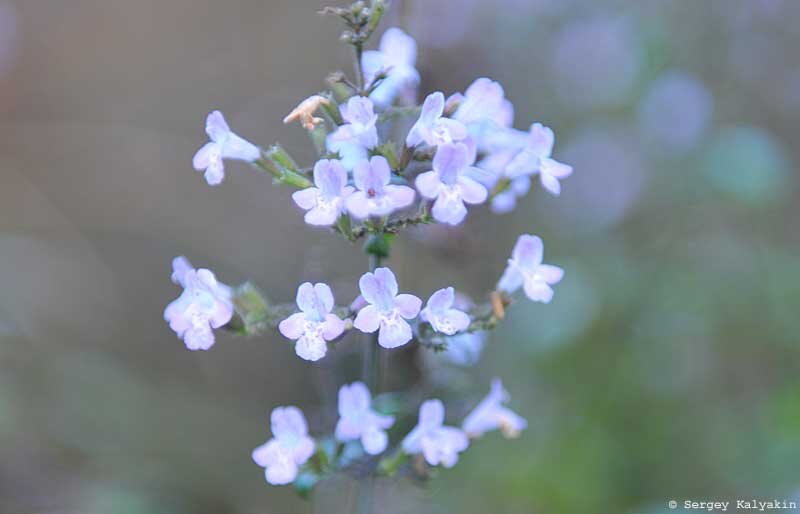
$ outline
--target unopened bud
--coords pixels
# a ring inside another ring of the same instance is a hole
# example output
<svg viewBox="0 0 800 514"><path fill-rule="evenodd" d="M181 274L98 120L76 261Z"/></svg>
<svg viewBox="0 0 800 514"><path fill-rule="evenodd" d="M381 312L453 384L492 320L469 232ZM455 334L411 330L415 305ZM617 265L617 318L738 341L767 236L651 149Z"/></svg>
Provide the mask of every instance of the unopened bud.
<svg viewBox="0 0 800 514"><path fill-rule="evenodd" d="M280 166L291 171L298 171L298 166L295 160L291 156L280 144L276 143L269 148L266 153L267 157L278 164Z"/></svg>
<svg viewBox="0 0 800 514"><path fill-rule="evenodd" d="M364 10L365 6L364 2L360 0L351 5L350 10L353 15L358 15Z"/></svg>
<svg viewBox="0 0 800 514"><path fill-rule="evenodd" d="M371 4L368 23L367 24L367 35L371 34L376 29L380 22L385 12L386 6L386 2L383 0L373 0Z"/></svg>
<svg viewBox="0 0 800 514"><path fill-rule="evenodd" d="M280 145L276 144L271 147L263 154L261 159L257 160L254 165L272 175L276 183L286 184L298 188L303 189L311 186L312 182L308 178L298 171L297 163Z"/></svg>

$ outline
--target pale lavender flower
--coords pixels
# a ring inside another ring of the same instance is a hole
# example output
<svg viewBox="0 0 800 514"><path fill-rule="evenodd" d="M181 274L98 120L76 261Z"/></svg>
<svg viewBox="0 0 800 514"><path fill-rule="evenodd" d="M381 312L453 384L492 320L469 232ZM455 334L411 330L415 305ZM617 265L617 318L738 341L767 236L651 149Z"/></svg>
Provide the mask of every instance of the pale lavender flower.
<svg viewBox="0 0 800 514"><path fill-rule="evenodd" d="M233 315L232 292L229 286L218 282L212 272L207 269L195 270L187 259L181 256L173 259L172 281L185 289L180 297L169 304L164 311L164 317L170 327L184 342L189 350L208 350L216 341L212 330L223 326L229 322Z"/></svg>
<svg viewBox="0 0 800 514"><path fill-rule="evenodd" d="M553 195L558 196L561 190L559 179L563 179L571 175L573 170L571 166L559 162L551 158L553 148L555 140L553 132L550 128L535 122L530 128L528 144L522 151L517 154L507 167L507 175L512 178L526 175L539 174L542 186Z"/></svg>
<svg viewBox="0 0 800 514"><path fill-rule="evenodd" d="M455 365L464 367L473 366L479 361L487 336L486 332L482 331L478 332L463 332L448 338L446 350L441 353L442 358Z"/></svg>
<svg viewBox="0 0 800 514"><path fill-rule="evenodd" d="M322 282L313 285L308 281L299 286L295 302L302 312L293 314L279 323L279 331L286 337L296 341L295 348L296 354L303 359L311 361L316 361L324 357L327 351L327 342L341 335L345 327L344 321L331 312L334 305L334 300L330 287Z"/></svg>
<svg viewBox="0 0 800 514"><path fill-rule="evenodd" d="M470 317L463 311L454 308L455 296L455 292L453 287L448 287L435 291L429 299L426 306L420 313L420 319L429 322L435 331L448 335L452 335L465 330L470 326Z"/></svg>
<svg viewBox="0 0 800 514"><path fill-rule="evenodd" d="M346 104L340 106L340 112L345 123L339 127L326 138L326 145L329 151L339 153L343 166L350 171L356 163L368 156L367 150L374 147L378 144L378 138L376 124L378 117L374 110L374 106L371 99L356 95L350 98Z"/></svg>
<svg viewBox="0 0 800 514"><path fill-rule="evenodd" d="M329 226L334 224L344 209L344 201L355 189L351 186L347 186L347 173L340 161L322 159L315 164L313 172L315 186L294 192L291 197L299 207L307 211L304 218L307 224L321 226Z"/></svg>
<svg viewBox="0 0 800 514"><path fill-rule="evenodd" d="M252 459L260 466L265 468L265 477L267 482L273 485L284 485L293 482L297 476L300 468L313 454L315 449L314 440L309 436L306 421L300 409L294 406L276 407L271 414L271 429L274 437L252 451Z"/></svg>
<svg viewBox="0 0 800 514"><path fill-rule="evenodd" d="M511 178L506 175L507 165L519 151L515 149L504 149L487 154L467 175L482 184L489 190L493 189L501 179L505 178L509 180L510 184L507 189L494 195L491 200L490 207L492 212L499 214L508 213L515 208L518 198L525 196L530 189L531 181L529 175L522 175Z"/></svg>
<svg viewBox="0 0 800 514"><path fill-rule="evenodd" d="M366 273L360 278L359 283L361 295L368 304L359 311L354 321L354 327L365 333L372 333L379 329L378 343L385 348L394 348L408 343L412 338L412 330L406 319L414 319L420 311L422 301L417 297L410 294L398 294L398 286L394 273L388 268L377 268L374 273Z"/></svg>
<svg viewBox="0 0 800 514"><path fill-rule="evenodd" d="M465 125L455 120L443 117L445 102L444 94L437 91L427 96L423 104L419 118L409 131L406 140L407 147L414 147L423 142L430 146L436 146L465 139L468 135Z"/></svg>
<svg viewBox="0 0 800 514"><path fill-rule="evenodd" d="M499 83L488 78L483 77L475 80L466 90L453 117L465 124L477 123L487 120L491 120L501 127L509 127L513 119L513 105L505 98L504 89Z"/></svg>
<svg viewBox="0 0 800 514"><path fill-rule="evenodd" d="M525 196L530 189L530 177L524 176L513 179L508 189L498 194L492 199L491 208L492 212L499 214L504 214L512 211L516 206L518 199Z"/></svg>
<svg viewBox="0 0 800 514"><path fill-rule="evenodd" d="M409 90L413 90L419 83L420 77L415 67L417 48L415 40L400 29L393 26L385 31L380 41L379 50L364 52L362 56L362 66L365 82L369 85L379 72L385 72L388 76L371 92L370 97L376 105L383 107L389 106L397 96Z"/></svg>
<svg viewBox="0 0 800 514"><path fill-rule="evenodd" d="M506 99L503 88L499 83L488 78L478 78L469 86L463 95L454 95L451 99L453 103L458 103L458 107L452 117L467 126L471 134L475 139L479 148L486 149L488 142L499 129L506 128L512 125L514 112L512 103Z"/></svg>
<svg viewBox="0 0 800 514"><path fill-rule="evenodd" d="M554 293L550 286L559 283L565 274L562 268L542 263L543 255L543 242L538 236L524 234L519 237L515 245L507 267L498 284L498 289L511 294L522 286L526 295L530 300L548 303L552 300Z"/></svg>
<svg viewBox="0 0 800 514"><path fill-rule="evenodd" d="M386 448L388 443L388 437L385 431L393 425L395 417L379 414L371 408L371 397L370 392L365 384L361 382L355 382L349 385L343 385L338 392L338 410L340 418L335 429L335 436L338 441L345 442L360 439L364 450L371 455L381 454Z"/></svg>
<svg viewBox="0 0 800 514"><path fill-rule="evenodd" d="M486 200L488 193L485 187L471 178L466 174L471 169L469 151L466 145L462 143L440 145L432 162L434 170L420 174L416 179L415 184L421 195L426 198L435 200L432 210L433 217L439 222L457 225L463 220L467 213L464 203L479 204Z"/></svg>
<svg viewBox="0 0 800 514"><path fill-rule="evenodd" d="M198 150L193 158L193 166L196 171L204 171L204 177L209 185L219 185L224 178L224 168L223 159L233 159L252 162L260 158L260 150L254 145L231 131L220 111L213 111L208 116L206 122L206 132L211 140Z"/></svg>
<svg viewBox="0 0 800 514"><path fill-rule="evenodd" d="M472 438L480 437L486 432L499 429L506 438L514 438L519 436L520 432L527 427L527 421L503 405L510 401L510 395L503 387L500 379L496 378L492 381L490 392L466 418L462 424L463 430Z"/></svg>
<svg viewBox="0 0 800 514"><path fill-rule="evenodd" d="M350 213L357 218L363 219L372 216L385 216L396 210L406 207L413 202L415 195L414 190L408 186L396 185L390 185L391 171L387 160L381 156L373 156L369 161L363 160L357 163L353 172L354 183L358 190L347 197L346 206Z"/></svg>
<svg viewBox="0 0 800 514"><path fill-rule="evenodd" d="M410 455L422 453L425 459L431 466L442 465L448 468L453 467L458 460L458 453L466 450L469 444L468 437L461 429L443 425L445 414L444 406L440 400L433 399L424 402L420 407L418 424L403 440L402 445L403 451Z"/></svg>

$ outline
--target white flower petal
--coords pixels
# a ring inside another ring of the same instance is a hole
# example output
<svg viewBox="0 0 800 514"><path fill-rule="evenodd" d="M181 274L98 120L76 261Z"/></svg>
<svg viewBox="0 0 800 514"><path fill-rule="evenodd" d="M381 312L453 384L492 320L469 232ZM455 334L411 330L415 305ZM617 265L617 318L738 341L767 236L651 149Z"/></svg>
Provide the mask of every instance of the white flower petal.
<svg viewBox="0 0 800 514"><path fill-rule="evenodd" d="M377 455L383 452L386 448L388 444L388 436L384 431L371 427L362 433L361 438L362 445L367 453L371 455Z"/></svg>
<svg viewBox="0 0 800 514"><path fill-rule="evenodd" d="M438 222L454 225L461 223L466 216L467 210L460 196L456 194L440 194L435 201L431 210L433 216Z"/></svg>
<svg viewBox="0 0 800 514"><path fill-rule="evenodd" d="M389 349L401 346L409 342L413 336L410 325L404 320L399 317L388 321L384 318L381 323L379 331L378 343L383 347Z"/></svg>
<svg viewBox="0 0 800 514"><path fill-rule="evenodd" d="M537 272L541 275L546 282L551 285L556 284L562 280L564 275L564 270L557 266L542 264L537 268Z"/></svg>
<svg viewBox="0 0 800 514"><path fill-rule="evenodd" d="M304 331L306 320L304 313L295 313L280 322L278 326L280 333L289 339L296 340L300 338Z"/></svg>
<svg viewBox="0 0 800 514"><path fill-rule="evenodd" d="M224 165L222 159L217 159L210 162L204 173L204 177L207 183L212 186L219 185L223 180L225 175L224 172Z"/></svg>
<svg viewBox="0 0 800 514"><path fill-rule="evenodd" d="M322 337L311 337L303 335L296 341L295 348L296 355L304 360L313 361L317 361L323 358L327 352L327 345L325 341Z"/></svg>
<svg viewBox="0 0 800 514"><path fill-rule="evenodd" d="M337 338L345 331L345 322L337 316L333 314L328 314L325 320L322 335L325 340L329 341Z"/></svg>
<svg viewBox="0 0 800 514"><path fill-rule="evenodd" d="M296 407L290 405L285 407L278 407L273 410L271 414L271 430L276 439L280 440L285 439L292 439L298 437L307 435L307 425L301 410Z"/></svg>
<svg viewBox="0 0 800 514"><path fill-rule="evenodd" d="M514 266L510 266L507 267L498 283L497 288L510 294L514 292L522 286L524 278L521 272Z"/></svg>
<svg viewBox="0 0 800 514"><path fill-rule="evenodd" d="M442 185L437 172L433 171L428 171L417 176L415 183L417 189L424 198L433 199L437 197L441 189Z"/></svg>
<svg viewBox="0 0 800 514"><path fill-rule="evenodd" d="M197 151L193 158L193 168L198 171L204 170L209 167L212 161L218 160L220 153L219 145L213 142L208 142Z"/></svg>
<svg viewBox="0 0 800 514"><path fill-rule="evenodd" d="M523 234L518 239L512 252L512 258L519 263L528 267L533 267L541 264L543 255L543 242L538 236Z"/></svg>
<svg viewBox="0 0 800 514"><path fill-rule="evenodd" d="M444 421L444 414L445 412L443 403L437 399L426 400L421 406L419 413L419 426L430 428L441 426Z"/></svg>
<svg viewBox="0 0 800 514"><path fill-rule="evenodd" d="M540 176L540 181L544 189L551 193L551 194L555 196L559 196L561 191L561 187L558 179L551 175L546 174L542 173Z"/></svg>
<svg viewBox="0 0 800 514"><path fill-rule="evenodd" d="M417 316L420 310L422 302L418 297L410 294L399 294L394 299L395 307L397 311L403 318L412 319Z"/></svg>
<svg viewBox="0 0 800 514"><path fill-rule="evenodd" d="M351 215L352 215L356 218L361 219L367 218L370 214L370 203L366 195L363 191L357 191L347 197L346 206Z"/></svg>
<svg viewBox="0 0 800 514"><path fill-rule="evenodd" d="M353 323L354 328L366 333L372 333L379 329L382 316L376 307L372 305L368 305L359 311Z"/></svg>
<svg viewBox="0 0 800 514"><path fill-rule="evenodd" d="M221 147L221 155L223 158L241 160L247 162L253 162L261 157L260 149L251 143L232 132L228 134L224 143Z"/></svg>
<svg viewBox="0 0 800 514"><path fill-rule="evenodd" d="M354 418L342 416L338 421L335 430L335 435L336 439L342 442L345 442L357 439L361 437L362 427L360 420Z"/></svg>
<svg viewBox="0 0 800 514"><path fill-rule="evenodd" d="M312 209L317 204L317 198L320 193L319 189L315 187L311 187L299 190L292 193L292 199L301 209L306 210Z"/></svg>
<svg viewBox="0 0 800 514"><path fill-rule="evenodd" d="M230 132L230 128L226 122L224 117L220 111L216 110L210 113L207 117L205 130L210 139L215 142L225 141L224 140Z"/></svg>
<svg viewBox="0 0 800 514"><path fill-rule="evenodd" d="M523 287L526 295L530 300L545 303L549 303L552 299L554 295L554 291L548 284L543 281L531 280L524 280Z"/></svg>
<svg viewBox="0 0 800 514"><path fill-rule="evenodd" d="M390 198L391 202L392 210L405 208L413 203L415 196L415 190L407 186L397 185L387 185L385 188L385 195Z"/></svg>
<svg viewBox="0 0 800 514"><path fill-rule="evenodd" d="M477 182L465 176L461 176L458 180L458 184L461 192L461 196L464 202L472 204L480 204L487 200L488 192L486 188Z"/></svg>
<svg viewBox="0 0 800 514"><path fill-rule="evenodd" d="M296 478L299 470L297 464L288 458L283 458L269 465L265 470L266 481L272 485L284 485L292 483Z"/></svg>

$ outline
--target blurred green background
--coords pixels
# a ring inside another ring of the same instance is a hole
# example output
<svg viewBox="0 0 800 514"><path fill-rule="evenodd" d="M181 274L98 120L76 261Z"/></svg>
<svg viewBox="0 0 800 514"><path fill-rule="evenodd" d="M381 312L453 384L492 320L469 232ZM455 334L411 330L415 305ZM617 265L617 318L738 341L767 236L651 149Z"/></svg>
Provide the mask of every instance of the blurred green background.
<svg viewBox="0 0 800 514"><path fill-rule="evenodd" d="M494 0L395 0L384 26L399 25L418 39L422 90L461 91L479 75L499 80L515 105L517 129L539 120L557 131L555 157L575 167L559 199L535 188L512 214L499 217L477 208L459 230L424 229L400 240L390 262L404 287L423 296L450 283L478 297L494 285L519 232L539 233L546 242L546 260L568 270L551 306L520 302L490 339L477 367L450 371L446 378L471 401L482 397L492 376L503 377L517 411L529 418L530 428L514 442L492 433L472 446L458 465L424 488L378 483L384 513L668 513L667 500L800 497L800 202L796 164L800 158L800 2L789 0ZM279 140L305 163L314 158L302 129L279 122L300 99L319 90L326 72L350 65L348 48L336 43L340 25L316 14L322 0L1 0L0 5L0 512L14 514L240 514L353 512L357 486L346 477L323 485L312 503L297 499L290 488L268 487L249 452L268 437L268 412L276 405L295 404L306 410L313 431L336 422L332 398L342 381L357 378L345 343L341 355L314 366L300 360L279 336L241 340L222 333L211 352L189 353L162 320L163 307L180 292L169 281L171 257L182 254L232 285L250 278L276 300L290 300L299 281L327 280L340 298L352 297L366 262L356 247L305 225L285 190L271 186L268 178L234 162L222 187L211 189L191 168L191 156L204 141L205 113L219 107L237 132L263 146ZM415 366L413 349L393 360L394 366Z"/></svg>

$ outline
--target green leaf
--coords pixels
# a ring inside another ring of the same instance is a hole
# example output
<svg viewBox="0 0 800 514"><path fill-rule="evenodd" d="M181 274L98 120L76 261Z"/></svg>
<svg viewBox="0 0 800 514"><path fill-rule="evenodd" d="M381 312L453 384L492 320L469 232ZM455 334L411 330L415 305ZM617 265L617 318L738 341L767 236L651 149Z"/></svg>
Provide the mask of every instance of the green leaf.
<svg viewBox="0 0 800 514"><path fill-rule="evenodd" d="M378 464L378 472L387 476L394 476L398 470L406 461L409 456L399 449L397 451L381 459Z"/></svg>
<svg viewBox="0 0 800 514"><path fill-rule="evenodd" d="M338 218L336 228L337 226L338 231L350 240L354 240L354 236L352 231L352 227L350 215L343 214Z"/></svg>
<svg viewBox="0 0 800 514"><path fill-rule="evenodd" d="M390 141L389 141L371 150L371 155L378 155L383 156L387 160L389 164L391 169L397 171L399 168L400 163L397 156L395 149L395 145Z"/></svg>
<svg viewBox="0 0 800 514"><path fill-rule="evenodd" d="M255 286L251 282L247 282L235 288L233 296L233 301L234 307L239 319L237 320L238 328L234 323L229 324L235 330L248 334L258 333L261 326L268 321L269 313L269 305L267 300Z"/></svg>

